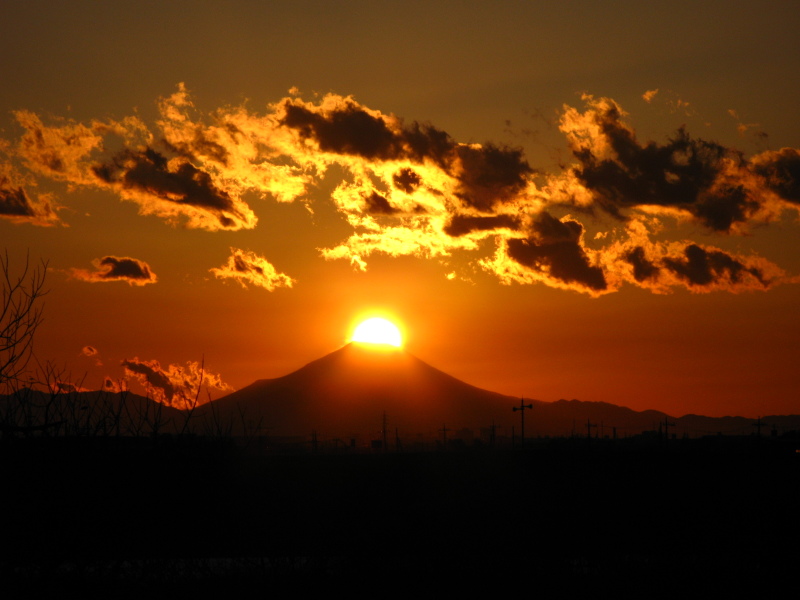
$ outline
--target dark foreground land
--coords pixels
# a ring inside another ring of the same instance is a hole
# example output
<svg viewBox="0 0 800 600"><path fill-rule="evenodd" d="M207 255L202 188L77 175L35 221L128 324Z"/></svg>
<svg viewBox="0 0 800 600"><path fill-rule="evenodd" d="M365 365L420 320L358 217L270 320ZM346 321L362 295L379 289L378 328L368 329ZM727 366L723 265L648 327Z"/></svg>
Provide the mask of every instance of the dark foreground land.
<svg viewBox="0 0 800 600"><path fill-rule="evenodd" d="M513 581L530 591L549 589L569 594L603 590L652 598L687 592L712 593L727 589L762 591L794 578L800 557L798 503L800 487L800 456L791 442L752 438L670 441L670 445L573 439L530 442L525 449L463 448L457 451L395 454L274 454L243 450L230 440L97 438L8 440L0 444L3 529L0 569L3 589L19 594L35 588L102 592L110 597L140 597L155 589L176 594L218 590L228 595L287 583L298 589L373 583L394 589L436 585L444 589L503 590Z"/></svg>

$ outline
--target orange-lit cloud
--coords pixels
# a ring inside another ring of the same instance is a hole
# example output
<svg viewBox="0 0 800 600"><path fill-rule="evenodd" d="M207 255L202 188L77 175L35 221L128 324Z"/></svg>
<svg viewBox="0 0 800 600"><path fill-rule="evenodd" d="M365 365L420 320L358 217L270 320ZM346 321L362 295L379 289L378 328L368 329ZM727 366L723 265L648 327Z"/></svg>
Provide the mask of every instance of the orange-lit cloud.
<svg viewBox="0 0 800 600"><path fill-rule="evenodd" d="M97 349L93 346L87 345L82 348L81 353L84 356L93 358L95 366L102 366L103 364L99 357L99 353Z"/></svg>
<svg viewBox="0 0 800 600"><path fill-rule="evenodd" d="M682 128L665 144L650 142L643 145L637 141L634 131L623 122L624 111L611 99L586 96L587 108L583 113L568 107L562 116L561 129L566 135L578 164L570 170L577 183L588 191L592 200L592 205L615 217L624 218L628 210L646 207L667 214L683 214L696 220L711 230L723 232L740 231L749 220L762 218L759 184L741 153L714 143L690 137Z"/></svg>
<svg viewBox="0 0 800 600"><path fill-rule="evenodd" d="M295 280L285 274L277 272L273 265L264 258L252 252L231 247L231 254L225 266L209 269L218 278L227 278L236 280L246 289L247 283L271 291L279 287L292 287Z"/></svg>
<svg viewBox="0 0 800 600"><path fill-rule="evenodd" d="M209 173L195 167L192 163L180 158L169 159L163 154L148 147L138 151L125 150L114 156L110 161L95 166L91 169L99 181L116 190L123 198L135 201L139 204L141 213L158 215L173 223L178 223L181 217L188 217L188 227L213 230L251 228L255 226L256 220L254 213L245 203L216 184Z"/></svg>
<svg viewBox="0 0 800 600"><path fill-rule="evenodd" d="M124 281L133 286L143 286L157 281L157 276L146 262L134 258L126 257L107 256L93 261L95 271L89 271L81 269L72 269L71 274L73 278L83 281L94 283L101 282Z"/></svg>
<svg viewBox="0 0 800 600"><path fill-rule="evenodd" d="M590 249L585 245L583 225L570 217L559 220L544 212L532 224L530 238L500 240L494 256L480 261L482 267L495 275L505 284L517 283L521 284L542 283L552 287L571 290L597 296L616 291L624 285L633 285L658 293L668 293L676 288L684 288L696 293L719 291L734 292L765 290L775 285L792 281L782 269L762 257L737 255L718 248L689 241L652 242L644 218L631 221L621 239L613 240L597 249ZM649 225L658 224L654 218Z"/></svg>
<svg viewBox="0 0 800 600"><path fill-rule="evenodd" d="M767 151L755 156L752 160L753 170L764 179L765 185L769 190L775 193L780 200L797 209L800 205L800 150L792 148L783 148L778 151Z"/></svg>
<svg viewBox="0 0 800 600"><path fill-rule="evenodd" d="M628 223L623 236L602 248L599 259L604 266L610 284L616 288L626 283L648 289L656 293L668 293L675 288L684 288L696 293L716 291L738 292L765 290L775 285L792 281L781 268L760 256L746 256L687 240L668 242L650 240L650 229L657 229L661 226L655 218L634 220Z"/></svg>
<svg viewBox="0 0 800 600"><path fill-rule="evenodd" d="M139 205L140 213L155 215L168 222L211 231L251 229L258 225L250 198L283 202L301 201L314 211L314 189L332 187L329 200L353 230L346 238L318 251L323 259L343 259L364 271L372 254L442 259L457 253L471 253L474 262L506 283L539 283L598 296L629 284L660 292L683 286L694 291L764 289L790 278L767 259L734 254L708 244L684 239L654 242L636 226L657 218L663 239L669 238L668 225L691 221L716 234L741 234L779 217L784 210L800 210L800 153L790 147L748 158L738 150L692 136L683 127L665 142L640 141L615 100L585 95L583 110L564 105L559 124L575 160L557 172L543 173L530 166L521 148L459 142L440 128L369 108L352 97L329 93L307 102L293 92L259 112L244 105L221 107L207 114L198 109L183 83L172 94L158 100L158 117L152 127L136 117L84 123L57 121L49 126L29 110L15 113L25 132L15 147L17 159L36 176L66 182L69 189L92 187L108 190ZM232 248L227 264L209 270L216 276L271 290L295 282L255 253ZM43 222L54 210L33 202L18 178L0 184L0 216ZM91 281L125 280L140 285L156 278L115 276L120 267L107 262L97 272L73 271L76 277ZM689 105L667 90L651 89L641 96L649 103L664 102L678 110L690 110ZM587 226L601 233L592 239L584 239Z"/></svg>
<svg viewBox="0 0 800 600"><path fill-rule="evenodd" d="M233 389L221 380L220 376L207 370L199 362L189 361L185 367L171 363L165 370L157 360L143 361L136 358L123 360L122 365L127 375L135 378L144 386L148 393L154 400L179 409L188 409L208 401L201 393L203 388L229 392ZM107 376L105 383L108 389L116 391L120 386Z"/></svg>
<svg viewBox="0 0 800 600"><path fill-rule="evenodd" d="M373 165L392 166L391 177L382 168L376 173L389 188L395 187L408 193L426 181L413 167L426 165L451 179L449 192L455 202L480 210L488 210L498 204L516 199L528 186L527 176L533 172L520 149L486 144L463 144L455 142L447 133L431 125L414 122L406 125L401 119L365 107L351 98L328 93L317 105L294 98L286 98L277 105L278 125L295 132L298 148L321 155L328 161L355 168L369 169Z"/></svg>
<svg viewBox="0 0 800 600"><path fill-rule="evenodd" d="M48 391L52 394L66 394L91 391L89 389L73 383L56 380L47 382Z"/></svg>
<svg viewBox="0 0 800 600"><path fill-rule="evenodd" d="M659 90L658 88L654 89L645 91L642 95L642 98L648 103L650 103L655 97L658 94Z"/></svg>
<svg viewBox="0 0 800 600"><path fill-rule="evenodd" d="M64 120L58 125L48 126L44 124L39 116L29 111L23 110L14 113L19 124L26 130L18 145L18 153L32 171L57 180L65 181L71 184L90 184L92 179L88 168L87 159L92 153L101 149L103 145L102 132L106 127L97 122L87 125Z"/></svg>
<svg viewBox="0 0 800 600"><path fill-rule="evenodd" d="M300 149L318 156L317 169L335 163L349 172L351 179L343 181L334 191L332 199L355 231L346 241L334 247L320 250L327 259L348 259L356 268L365 269L369 255L376 252L394 256L442 257L457 251L478 249L480 240L497 235L499 230L519 229L521 203L526 203L536 188L528 177L533 173L520 150L492 145L458 144L446 133L432 126L416 123L406 124L399 118L368 109L351 99L328 94L316 105L289 98L277 106L285 112L280 125L295 130Z"/></svg>
<svg viewBox="0 0 800 600"><path fill-rule="evenodd" d="M301 198L313 181L316 164L306 158L297 161L304 153L295 146L295 139L291 133L280 128L275 111L262 115L251 112L244 107L224 107L207 116L198 112L184 84L179 84L178 91L158 102L162 118L157 123L167 150L194 164L200 165L208 172L213 174L218 185L234 195L250 191L284 202L290 202Z"/></svg>
<svg viewBox="0 0 800 600"><path fill-rule="evenodd" d="M598 254L586 248L583 241L584 227L574 219L559 220L546 212L541 212L532 223L528 236L524 238L502 239L493 258L481 261L482 267L498 276L503 283L544 283L552 287L575 290L595 296L611 291L602 267L598 265Z"/></svg>
<svg viewBox="0 0 800 600"><path fill-rule="evenodd" d="M25 187L26 182L9 162L0 163L0 217L16 223L27 223L40 226L48 226L56 224L59 220L55 210L54 204L47 195L39 196L38 201L33 200ZM6 149L0 140L0 152Z"/></svg>
<svg viewBox="0 0 800 600"><path fill-rule="evenodd" d="M107 392L116 393L126 392L128 390L126 381L124 379L116 380L109 376L105 376L102 385L102 389Z"/></svg>
<svg viewBox="0 0 800 600"><path fill-rule="evenodd" d="M59 220L50 202L41 200L37 202L33 201L23 187L13 187L6 185L6 181L0 179L0 217L18 223L27 223L42 226L49 226L54 224Z"/></svg>

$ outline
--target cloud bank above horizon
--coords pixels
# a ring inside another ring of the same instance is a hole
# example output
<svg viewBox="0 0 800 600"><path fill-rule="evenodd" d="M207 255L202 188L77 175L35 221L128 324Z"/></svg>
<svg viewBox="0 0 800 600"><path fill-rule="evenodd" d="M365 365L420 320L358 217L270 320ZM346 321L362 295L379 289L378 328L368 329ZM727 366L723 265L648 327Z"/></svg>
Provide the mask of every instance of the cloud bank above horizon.
<svg viewBox="0 0 800 600"><path fill-rule="evenodd" d="M562 106L558 124L573 158L557 172L546 172L530 165L521 147L457 142L443 129L372 109L350 97L329 93L306 102L295 89L260 113L241 106L224 106L206 114L198 110L183 83L176 92L158 100L158 118L150 125L137 116L80 123L19 110L14 115L23 132L19 139L0 141L0 218L36 226L64 226L71 193L83 189L101 190L137 205L140 214L154 216L171 225L214 232L250 230L258 227L253 201L302 202L313 212L321 184L335 184L329 199L353 232L338 244L318 249L322 259L349 261L358 271L367 269L372 255L409 256L439 260L459 254L504 284L540 284L601 297L627 284L660 293L683 287L693 292L762 290L798 279L764 256L734 252L679 235L679 225L691 222L704 237L739 238L800 209L800 149L767 150L748 158L736 149L695 137L682 127L663 143L639 140L622 107L611 98L582 95L583 107ZM232 247L227 264L207 268L218 279L231 279L270 291L300 283L252 251ZM151 266L137 259L109 255L95 261L95 272L73 269L73 278L94 282L126 280L131 286L157 282ZM66 185L63 196L37 190L44 180ZM644 101L652 102L658 90L645 91Z"/></svg>

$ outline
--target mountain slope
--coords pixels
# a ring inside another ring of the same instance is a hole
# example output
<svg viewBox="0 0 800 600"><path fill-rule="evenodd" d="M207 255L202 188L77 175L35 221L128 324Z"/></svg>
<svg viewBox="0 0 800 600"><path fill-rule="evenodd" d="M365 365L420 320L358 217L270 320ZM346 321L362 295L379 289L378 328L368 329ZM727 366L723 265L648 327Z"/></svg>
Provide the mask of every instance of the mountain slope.
<svg viewBox="0 0 800 600"><path fill-rule="evenodd" d="M261 424L261 430L273 435L308 434L313 430L324 436L347 436L355 434L377 434L382 428L383 412L387 414L389 430L399 429L407 435L413 433L431 433L445 425L449 428L469 427L473 428L488 427L493 423L511 421L511 408L518 399L477 388L438 370L403 350L386 350L367 344L350 343L342 348L308 364L297 371L276 379L260 380L205 407L203 413L215 411L218 416L236 423L242 415L251 428Z"/></svg>

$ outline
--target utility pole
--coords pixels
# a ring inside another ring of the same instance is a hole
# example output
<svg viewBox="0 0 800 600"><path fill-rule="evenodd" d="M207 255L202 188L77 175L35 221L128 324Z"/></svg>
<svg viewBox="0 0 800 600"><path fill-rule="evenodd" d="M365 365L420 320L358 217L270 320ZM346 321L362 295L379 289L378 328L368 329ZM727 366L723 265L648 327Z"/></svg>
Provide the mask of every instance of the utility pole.
<svg viewBox="0 0 800 600"><path fill-rule="evenodd" d="M587 439L591 439L591 429L592 427L597 428L597 424L592 424L588 418L587 419L587 425L586 423L587 431Z"/></svg>
<svg viewBox="0 0 800 600"><path fill-rule="evenodd" d="M447 441L446 436L447 431L449 431L449 430L444 423L443 426L441 430L443 437L443 450L445 450Z"/></svg>
<svg viewBox="0 0 800 600"><path fill-rule="evenodd" d="M382 429L383 445L383 450L385 454L388 451L387 434L387 416L385 411L383 411Z"/></svg>
<svg viewBox="0 0 800 600"><path fill-rule="evenodd" d="M525 435L525 428L524 411L527 409L533 409L532 403L525 405L524 402L524 396L520 401L520 407L512 407L512 412L521 411L521 447L524 447Z"/></svg>
<svg viewBox="0 0 800 600"><path fill-rule="evenodd" d="M757 438L759 438L760 440L761 434L761 428L769 425L765 423L762 423L760 415L757 419L757 422L752 424L756 428L757 434Z"/></svg>
<svg viewBox="0 0 800 600"><path fill-rule="evenodd" d="M669 427L672 426L676 426L676 423L671 423L669 422L669 418L665 416L664 425L664 431L665 447L668 445L669 441Z"/></svg>

